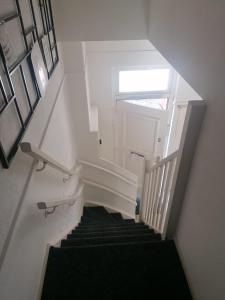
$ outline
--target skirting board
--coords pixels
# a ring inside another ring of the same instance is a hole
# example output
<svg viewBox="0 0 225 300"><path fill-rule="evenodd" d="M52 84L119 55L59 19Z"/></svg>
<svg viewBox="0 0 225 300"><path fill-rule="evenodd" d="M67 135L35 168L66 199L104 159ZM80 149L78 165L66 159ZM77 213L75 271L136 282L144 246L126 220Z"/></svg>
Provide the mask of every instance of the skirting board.
<svg viewBox="0 0 225 300"><path fill-rule="evenodd" d="M38 287L36 300L41 300L42 292L44 281L47 265L49 253L49 251L52 246L57 247L59 247L62 239L66 238L67 235L71 233L72 233L72 231L79 223L81 219L82 214L81 214L79 219L76 223L70 230L63 234L63 235L59 240L54 243L50 244L47 244L45 253L42 267L39 284Z"/></svg>

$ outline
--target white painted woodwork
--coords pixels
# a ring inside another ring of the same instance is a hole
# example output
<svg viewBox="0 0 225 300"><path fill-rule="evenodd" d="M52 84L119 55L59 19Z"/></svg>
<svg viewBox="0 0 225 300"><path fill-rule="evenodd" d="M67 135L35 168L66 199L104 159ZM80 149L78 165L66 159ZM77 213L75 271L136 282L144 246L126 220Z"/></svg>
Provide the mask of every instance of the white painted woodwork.
<svg viewBox="0 0 225 300"><path fill-rule="evenodd" d="M50 156L36 147L30 143L26 142L24 142L20 144L21 151L32 157L38 161L41 161L46 164L66 174L70 176L72 176L79 173L81 168L82 167L78 166L73 170L70 170L65 167L61 164L59 163Z"/></svg>
<svg viewBox="0 0 225 300"><path fill-rule="evenodd" d="M178 150L168 156L152 167L145 177L145 183L143 197L143 202L141 205L141 217L144 222L161 234L163 239L167 237L173 237L179 217L179 215L185 191L192 160L199 132L203 118L206 106L204 101L190 101L188 104L186 117L184 123L181 139L180 146Z"/></svg>
<svg viewBox="0 0 225 300"><path fill-rule="evenodd" d="M43 209L48 210L46 209L56 208L62 206L68 205L70 206L74 205L79 198L80 197L81 197L84 187L84 186L85 185L81 184L76 192L73 196L69 197L66 199L55 201L38 202L37 205L37 206L39 209Z"/></svg>
<svg viewBox="0 0 225 300"><path fill-rule="evenodd" d="M138 181L138 198L141 199L142 197L144 181L145 172L146 162L145 157L137 153L133 152L129 154L129 170L137 175Z"/></svg>
<svg viewBox="0 0 225 300"><path fill-rule="evenodd" d="M137 191L137 183L134 183L126 178L118 174L100 166L87 162L81 161L80 162L82 166L81 178L85 181L91 181L91 182L99 185L109 189L124 196L125 197L127 197L136 201Z"/></svg>
<svg viewBox="0 0 225 300"><path fill-rule="evenodd" d="M188 103L189 102L184 102L180 103L175 103L174 105L172 121L171 128L169 136L169 142L168 147L167 154L170 154L177 150L178 150L180 144L182 132L184 124L186 114Z"/></svg>
<svg viewBox="0 0 225 300"><path fill-rule="evenodd" d="M139 196L141 199L144 180L144 174L147 160L151 167L156 159L162 158L164 150L167 127L168 111L161 111L144 107L142 107L127 103L123 101L118 101L116 114L118 120L115 124L115 141L114 152L115 160L125 168L129 170L138 176Z"/></svg>
<svg viewBox="0 0 225 300"><path fill-rule="evenodd" d="M172 185L174 178L176 164L178 155L178 150L166 158L162 160L151 168L149 173L146 174L145 181L145 185L143 197L143 202L141 206L141 217L144 222L150 226L156 231L162 234L164 233L165 218L167 214L167 209L172 197L170 197Z"/></svg>
<svg viewBox="0 0 225 300"><path fill-rule="evenodd" d="M122 180L126 181L131 184L136 185L137 185L138 180L136 175L131 172L112 162L108 161L104 159L99 159L97 164L92 163L88 161L80 160L79 163L83 165L93 166L95 168L101 169L106 172L111 173L112 173L116 176L121 178Z"/></svg>
<svg viewBox="0 0 225 300"><path fill-rule="evenodd" d="M136 202L138 190L138 185L137 176L133 177L137 180L134 181L118 172L113 171L107 168L88 162L84 161L80 161L82 168L81 176L82 180L85 185L84 192L84 198L86 203L90 203L98 205L102 205L108 208L122 213L129 217L134 218L135 214ZM123 170L120 166L117 171ZM124 174L128 173L130 175L126 169ZM116 166L114 164L114 169ZM109 166L112 164L108 164Z"/></svg>
<svg viewBox="0 0 225 300"><path fill-rule="evenodd" d="M104 207L116 212L119 212L124 216L128 218L135 218L136 202L133 198L132 200L112 191L109 189L91 182L84 181L85 185L84 192L84 198L85 204L90 204L104 206Z"/></svg>

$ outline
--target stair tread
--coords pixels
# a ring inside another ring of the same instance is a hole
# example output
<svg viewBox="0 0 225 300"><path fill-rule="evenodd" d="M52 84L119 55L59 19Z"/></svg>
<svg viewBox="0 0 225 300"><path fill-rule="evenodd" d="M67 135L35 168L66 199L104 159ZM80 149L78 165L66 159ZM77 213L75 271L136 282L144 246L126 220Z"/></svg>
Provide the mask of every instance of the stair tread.
<svg viewBox="0 0 225 300"><path fill-rule="evenodd" d="M123 220L121 215L118 213L109 214L103 207L88 207L84 209L84 215L80 224L71 234L67 236L67 240L63 240L60 248L52 247L50 248L43 288L42 296L42 300L51 300L73 299L84 300L92 298L102 300L127 299L131 300L142 299L146 298L146 294L151 296L152 299L165 299L170 298L174 300L191 300L192 298L184 274L175 245L173 241L161 241L161 236L150 229L142 223L136 224L133 219Z"/></svg>
<svg viewBox="0 0 225 300"><path fill-rule="evenodd" d="M109 222L113 222L113 218L112 217L103 206L97 206L95 207L84 207L83 214L82 220L83 219L85 221L95 219L101 221Z"/></svg>
<svg viewBox="0 0 225 300"><path fill-rule="evenodd" d="M111 217L116 221L121 220L123 220L123 218L121 214L122 213L110 213Z"/></svg>
<svg viewBox="0 0 225 300"><path fill-rule="evenodd" d="M90 245L110 243L121 243L132 242L154 240L160 240L162 235L158 234L140 234L138 235L129 235L119 236L121 235L115 236L95 237L83 239L78 239L80 238L74 239L73 238L66 240L62 240L61 245L61 247L67 246L78 245Z"/></svg>
<svg viewBox="0 0 225 300"><path fill-rule="evenodd" d="M87 217L86 219L82 217L81 222L80 224L83 225L101 225L114 224L114 223L116 224L122 221L117 220L119 221L116 222L112 221L111 219L106 221L107 220L102 221L94 219L96 220L94 220L90 218L88 219ZM135 223L134 219L124 219L122 222L123 224L127 223L131 224L129 223Z"/></svg>
<svg viewBox="0 0 225 300"><path fill-rule="evenodd" d="M77 229L72 230L72 233L84 233L101 232L111 232L121 230L121 231L140 230L148 230L153 232L153 230L148 228L148 226L144 225L140 226L131 226L133 227L127 226L115 227L99 228L88 228L84 229L80 228L75 228Z"/></svg>
<svg viewBox="0 0 225 300"><path fill-rule="evenodd" d="M114 243L102 244L84 245L80 245L68 247L62 247L58 249L68 249L70 248L74 250L72 251L76 251L76 249L90 249L90 251L95 248L107 246L108 247L133 246L135 246L150 245L154 243L158 243L160 241L158 240L150 240L146 241L125 241L121 243L121 242Z"/></svg>
<svg viewBox="0 0 225 300"><path fill-rule="evenodd" d="M116 227L124 227L141 226L148 226L143 223L126 223L121 222L117 223L103 224L92 225L94 224L82 225L84 224L78 224L78 227L77 225L76 229L79 228L85 229L88 228L99 228L97 227L101 228Z"/></svg>
<svg viewBox="0 0 225 300"><path fill-rule="evenodd" d="M68 235L67 238L86 238L90 237L105 236L115 236L119 234L120 235L131 235L135 233L139 233L139 234L147 232L151 233L151 231L149 230L145 230L141 229L143 230L139 230L131 231L133 230L128 231L124 231L120 230L119 231L103 232L102 231L89 233L73 233Z"/></svg>
<svg viewBox="0 0 225 300"><path fill-rule="evenodd" d="M75 292L77 299L87 299L90 297L98 299L144 299L148 294L159 299L165 299L164 297L175 299L190 300L191 296L174 245L171 241L161 242L153 241L155 242L145 242L121 244L99 245L91 247L83 246L79 247L51 248L49 258L44 286L44 290L42 300L49 299L68 299L72 298Z"/></svg>

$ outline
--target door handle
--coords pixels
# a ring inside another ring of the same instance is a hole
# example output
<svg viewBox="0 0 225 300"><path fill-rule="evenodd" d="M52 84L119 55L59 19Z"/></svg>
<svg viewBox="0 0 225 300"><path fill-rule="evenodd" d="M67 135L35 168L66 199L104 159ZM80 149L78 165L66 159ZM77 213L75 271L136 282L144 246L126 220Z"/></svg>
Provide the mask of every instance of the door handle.
<svg viewBox="0 0 225 300"><path fill-rule="evenodd" d="M136 155L142 158L146 158L145 157L144 155L134 151L130 151L131 156L132 155Z"/></svg>

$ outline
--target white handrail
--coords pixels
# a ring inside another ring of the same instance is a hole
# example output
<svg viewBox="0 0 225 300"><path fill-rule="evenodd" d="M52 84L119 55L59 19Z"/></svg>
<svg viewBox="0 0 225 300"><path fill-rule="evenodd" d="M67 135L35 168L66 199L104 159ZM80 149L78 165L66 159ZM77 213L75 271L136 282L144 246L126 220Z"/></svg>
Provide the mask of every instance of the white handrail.
<svg viewBox="0 0 225 300"><path fill-rule="evenodd" d="M153 170L158 168L162 166L168 162L169 161L174 160L172 159L178 156L178 152L179 152L178 150L174 152L160 161L155 164L151 167L150 172L153 171Z"/></svg>
<svg viewBox="0 0 225 300"><path fill-rule="evenodd" d="M77 199L81 196L82 193L84 188L84 184L81 184L78 190L75 195L68 198L64 200L62 200L51 202L50 201L44 202L37 202L37 205L38 209L43 210L45 210L45 216L49 215L50 214L54 213L55 209L58 207L67 205L72 206L76 203Z"/></svg>
<svg viewBox="0 0 225 300"><path fill-rule="evenodd" d="M79 173L81 168L81 166L77 166L74 170L71 170L65 167L52 158L47 154L31 144L32 143L26 142L24 142L20 144L20 147L22 151L23 152L37 160L43 162L43 168L42 168L37 171L43 170L46 164L70 176L72 176Z"/></svg>

